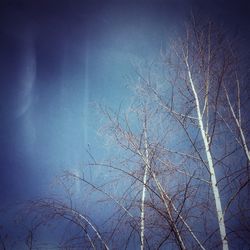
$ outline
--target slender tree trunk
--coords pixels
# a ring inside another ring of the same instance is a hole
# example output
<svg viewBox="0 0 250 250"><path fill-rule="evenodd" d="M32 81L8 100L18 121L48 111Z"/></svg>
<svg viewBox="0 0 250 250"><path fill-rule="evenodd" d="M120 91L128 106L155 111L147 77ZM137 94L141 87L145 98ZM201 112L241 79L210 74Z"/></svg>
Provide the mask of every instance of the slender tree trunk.
<svg viewBox="0 0 250 250"><path fill-rule="evenodd" d="M145 218L145 210L144 212L145 206L146 185L149 170L151 170L150 167L149 153L148 146L147 124L147 119L145 115L144 122L144 155L142 155L143 160L145 164L145 167L143 179L143 187L141 205L141 250L145 249L144 248L144 240L145 224L144 226ZM153 171L152 172L153 178L156 183L157 186L161 196L163 200L168 213L171 224L179 246L181 250L185 250L186 248L180 233L177 227L174 219L172 216L170 209L170 198L167 204L165 197L164 196L164 192Z"/></svg>
<svg viewBox="0 0 250 250"><path fill-rule="evenodd" d="M146 164L145 166L143 180L142 196L141 199L141 230L140 234L141 246L141 250L144 250L144 246L145 230L145 206L146 190L146 185L148 172L148 168Z"/></svg>
<svg viewBox="0 0 250 250"><path fill-rule="evenodd" d="M239 98L240 100L239 93L239 84L237 79L238 93L238 114L239 118L237 118L236 113L237 112L235 112L229 97L227 90L225 86L223 86L225 91L226 97L230 110L231 113L238 129L240 133L240 137L243 149L247 158L249 163L250 163L250 153L246 140L245 135L242 128L241 123L241 116L240 107L240 103Z"/></svg>
<svg viewBox="0 0 250 250"><path fill-rule="evenodd" d="M205 131L204 125L203 123L199 100L192 77L191 71L189 65L188 60L186 57L185 62L188 72L188 76L189 80L195 100L196 108L196 110L198 118L199 127L202 137L203 142L205 147L205 152L209 168L209 173L210 171L212 189L215 201L216 211L219 227L221 240L222 242L223 250L227 250L229 249L226 234L226 229L224 219L224 215L222 209L221 200L219 190L217 184L216 175L213 161L209 145L208 137Z"/></svg>
<svg viewBox="0 0 250 250"><path fill-rule="evenodd" d="M145 239L144 241L145 235L145 206L146 188L148 174L149 158L147 140L147 131L146 118L145 116L144 125L144 139L145 155L146 161L144 169L143 182L142 194L141 201L141 230L140 234L141 246L141 250L144 250L145 246L144 248Z"/></svg>

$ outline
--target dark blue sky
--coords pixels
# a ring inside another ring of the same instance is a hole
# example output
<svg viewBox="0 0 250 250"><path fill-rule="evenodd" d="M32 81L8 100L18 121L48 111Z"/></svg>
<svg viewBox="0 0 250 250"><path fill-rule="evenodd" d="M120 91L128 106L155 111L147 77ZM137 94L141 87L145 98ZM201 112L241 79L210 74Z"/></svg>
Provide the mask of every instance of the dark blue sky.
<svg viewBox="0 0 250 250"><path fill-rule="evenodd" d="M108 106L118 107L119 103L128 101L130 96L127 77L133 75L131 63L150 59L156 57L162 44L167 44L172 35L181 25L192 9L204 16L210 16L221 23L234 34L241 34L242 47L247 48L249 40L250 29L249 20L249 8L245 2L239 0L232 3L228 1L133 1L40 1L1 1L0 6L0 140L0 197L1 205L5 205L15 201L21 201L35 195L49 194L49 185L56 174L65 169L79 168L86 158L85 151L89 144L92 150L98 148L97 153L101 158L102 152L101 148L102 138L98 137L96 131L101 124L102 120L98 114L94 112L94 103L101 103ZM245 55L250 55L248 50Z"/></svg>
<svg viewBox="0 0 250 250"><path fill-rule="evenodd" d="M35 194L47 192L47 188L55 174L68 167L78 168L85 158L85 150L88 144L96 148L96 143L93 139L100 124L97 115L93 115L93 103L102 103L109 106L117 106L128 97L127 83L126 78L132 74L131 63L157 54L168 27L173 30L177 15L181 15L182 10L181 6L150 3L107 2L59 1L9 1L1 4L1 36L0 57L1 110L0 139L1 146L0 163L1 174L0 187L0 195L2 204L10 201L21 200ZM165 10L159 7L164 6Z"/></svg>

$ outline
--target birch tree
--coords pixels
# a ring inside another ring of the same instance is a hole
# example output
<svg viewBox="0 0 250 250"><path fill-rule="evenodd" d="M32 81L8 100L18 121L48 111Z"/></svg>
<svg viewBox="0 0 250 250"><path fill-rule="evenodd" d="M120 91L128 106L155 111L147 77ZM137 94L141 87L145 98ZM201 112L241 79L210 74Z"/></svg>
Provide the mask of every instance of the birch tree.
<svg viewBox="0 0 250 250"><path fill-rule="evenodd" d="M190 184L195 175L184 175L188 180L186 184L182 185L182 191L178 188L178 183L181 179L177 170L168 168L172 164L167 162L167 157L164 152L165 148L165 144L172 131L171 125L162 121L162 114L154 104L149 100L145 94L142 86L138 83L135 95L135 101L123 115L119 113L112 115L112 112L104 111L109 121L109 125L105 131L106 136L110 132L110 136L115 139L114 144L127 151L132 155L130 157L125 151L122 155L126 157L125 162L125 169L122 167L118 168L119 164L115 164L116 167L106 164L110 168L125 172L127 176L138 181L137 190L141 191L140 208L140 249L146 249L145 241L148 221L153 217L152 211L149 207L153 208L154 212L160 213L166 223L164 227L168 228L167 232L161 231L159 226L154 225L160 230L163 235L167 235L159 246L163 245L168 242L170 235L179 249L186 249L191 246L186 241L187 233L189 241L197 245L202 249L205 249L198 237L188 222L184 211L186 196L192 188ZM178 194L185 194L176 205L173 198ZM132 168L133 172L128 174L129 165L133 162L127 159L134 159L135 161ZM135 168L138 164L143 167L141 175L137 171L141 168ZM170 190L171 183L177 186L175 190ZM168 178L174 173L176 179ZM149 238L153 235L151 231ZM158 199L158 203L154 202ZM183 172L180 176L183 177Z"/></svg>
<svg viewBox="0 0 250 250"><path fill-rule="evenodd" d="M172 117L184 132L186 136L186 142L184 142L188 147L183 146L179 151L169 147L168 151L180 156L199 159L201 165L205 171L201 170L199 165L193 163L193 168L197 169L198 179L209 185L212 191L221 244L223 249L229 249L227 230L225 219L225 213L229 205L233 200L237 198L240 191L247 186L249 181L241 183L239 175L245 166L230 164L226 167L225 162L232 158L232 155L240 155L234 142L234 138L239 143L249 163L249 150L245 133L242 125L241 102L241 90L239 79L235 70L234 60L227 35L220 30L214 23L210 22L206 23L198 22L193 17L191 22L185 26L185 36L175 39L170 49L162 50L160 62L155 66L161 68L163 79L160 80L152 77L155 70L154 66L149 67L147 75L138 68L137 73L144 85L145 89L148 93L149 98L154 98L159 107ZM236 88L236 98L232 99L226 86L232 85L232 81ZM229 187L233 182L236 186L239 181L241 184L238 189L234 187L233 196L224 193ZM232 117L228 118L228 113L225 112L225 102ZM235 126L237 132L236 134L231 127ZM227 136L233 133L233 137ZM224 167L218 168L219 165L223 166L224 163ZM224 180L228 180L227 185ZM223 209L223 200L225 206ZM230 80L230 84L226 83Z"/></svg>

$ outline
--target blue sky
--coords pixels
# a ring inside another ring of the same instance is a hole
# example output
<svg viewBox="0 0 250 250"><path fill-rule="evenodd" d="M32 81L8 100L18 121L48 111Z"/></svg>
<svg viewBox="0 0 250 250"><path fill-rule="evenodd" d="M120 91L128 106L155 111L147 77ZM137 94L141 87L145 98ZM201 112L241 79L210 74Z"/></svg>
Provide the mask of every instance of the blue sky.
<svg viewBox="0 0 250 250"><path fill-rule="evenodd" d="M77 167L84 161L86 148L88 144L93 148L100 147L103 139L96 137L96 131L100 125L100 115L95 110L95 104L101 104L115 108L130 98L131 94L128 86L134 76L132 64L157 56L160 47L169 31L175 29L176 16L172 13L182 9L170 3L169 7L159 3L170 13L166 15L154 2L138 3L120 2L115 4L111 2L102 3L95 1L91 3L79 3L49 1L33 3L25 1L14 1L2 6L1 34L2 38L1 51L1 121L0 131L2 152L1 157L1 200L10 201L26 198L31 194L46 192L46 188L54 175L69 166Z"/></svg>
<svg viewBox="0 0 250 250"><path fill-rule="evenodd" d="M128 85L133 78L134 72L131 63L150 60L157 57L161 46L167 46L173 34L177 32L185 17L187 17L191 8L196 9L203 15L209 16L213 12L214 18L219 20L227 27L236 31L243 30L245 35L245 45L249 34L247 11L244 4L232 4L221 1L208 3L203 7L205 1L137 1L133 3L126 1L93 1L84 3L80 1L35 1L3 1L1 11L1 76L1 114L0 134L2 151L0 155L1 171L1 186L0 190L1 200L7 201L29 196L29 192L34 193L44 190L53 175L70 165L78 166L84 160L87 143L93 148L100 147L101 139L96 137L96 131L100 125L99 113L95 113L94 104L101 103L107 106L118 107L120 103L127 101L131 95Z"/></svg>

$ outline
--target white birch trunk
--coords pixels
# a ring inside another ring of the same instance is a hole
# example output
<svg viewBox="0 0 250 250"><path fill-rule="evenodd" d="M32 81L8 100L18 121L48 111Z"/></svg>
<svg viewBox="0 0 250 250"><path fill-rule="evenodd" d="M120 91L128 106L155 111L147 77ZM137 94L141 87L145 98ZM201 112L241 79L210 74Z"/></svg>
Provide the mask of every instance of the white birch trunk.
<svg viewBox="0 0 250 250"><path fill-rule="evenodd" d="M144 245L145 239L144 241L145 235L145 206L146 190L146 186L148 173L149 159L148 149L147 140L147 133L146 128L147 130L146 123L146 119L144 122L144 138L145 156L146 160L145 165L143 179L143 184L141 202L141 228L140 235L141 245L140 249L143 250L145 249Z"/></svg>
<svg viewBox="0 0 250 250"><path fill-rule="evenodd" d="M217 184L216 175L209 145L209 143L205 130L202 118L202 114L201 112L199 100L192 77L191 72L187 58L186 57L185 62L188 72L189 81L194 95L196 107L196 110L198 118L199 127L202 137L203 142L205 147L205 152L209 168L211 178L211 182L212 190L214 196L216 209L216 212L218 220L219 227L221 240L222 242L223 250L227 250L229 249L226 234L226 229L224 219L224 215L222 209L221 200L219 190Z"/></svg>
<svg viewBox="0 0 250 250"><path fill-rule="evenodd" d="M145 230L145 223L144 225L145 219L145 201L146 189L146 185L148 174L150 168L150 164L148 146L147 125L146 117L145 116L144 127L144 143L145 155L141 154L143 160L145 164L145 167L143 179L143 187L141 203L141 250L145 249L144 248L144 242L145 234L144 236ZM170 203L167 203L164 194L163 190L154 173L155 172L152 172L153 176L153 180L154 179L159 190L168 214L172 223L173 228L176 234L177 239L182 250L185 250L186 248L180 233L177 227L176 226L174 219L172 216L170 209Z"/></svg>

